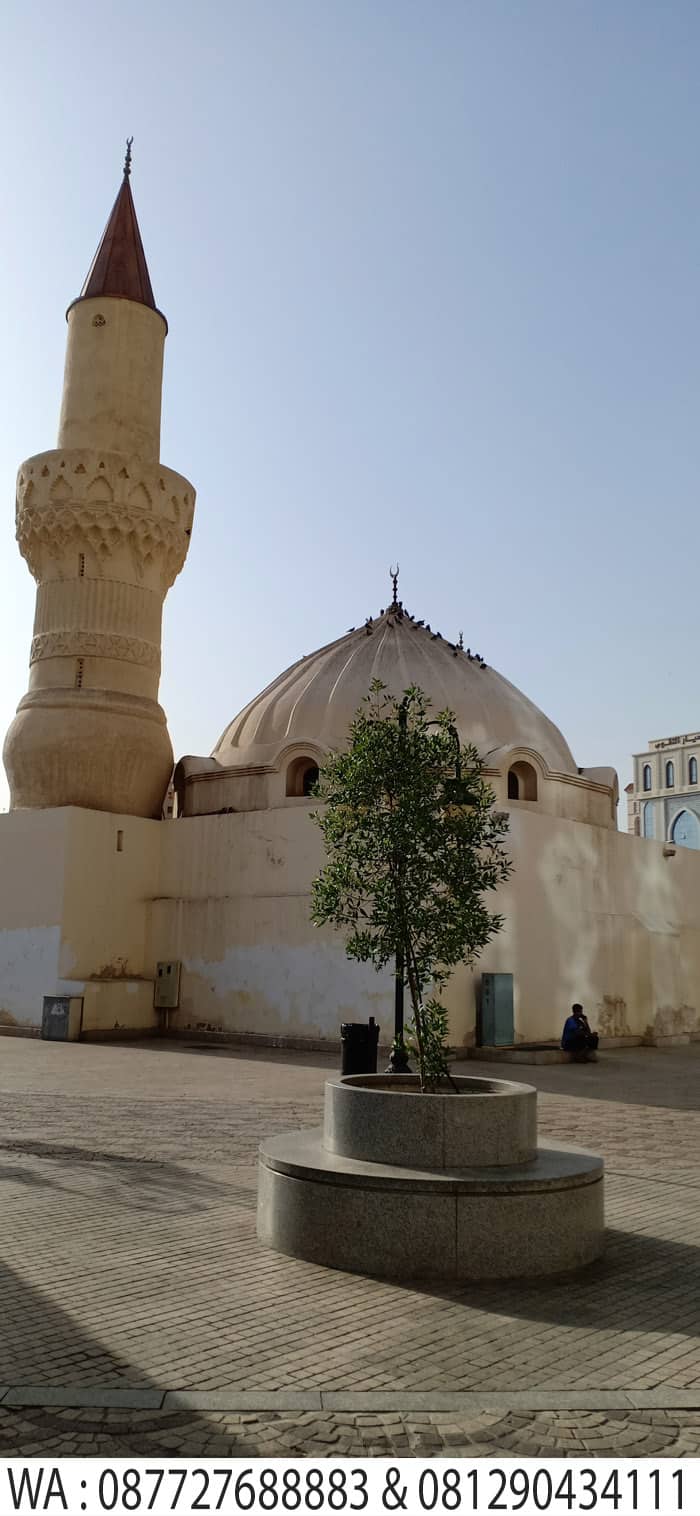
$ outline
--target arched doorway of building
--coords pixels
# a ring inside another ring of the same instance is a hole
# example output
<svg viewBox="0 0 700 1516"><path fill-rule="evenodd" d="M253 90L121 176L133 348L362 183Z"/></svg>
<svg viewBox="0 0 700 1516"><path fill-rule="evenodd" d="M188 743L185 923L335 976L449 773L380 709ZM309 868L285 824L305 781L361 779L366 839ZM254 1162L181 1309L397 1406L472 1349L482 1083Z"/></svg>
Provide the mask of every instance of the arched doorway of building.
<svg viewBox="0 0 700 1516"><path fill-rule="evenodd" d="M696 815L691 811L684 809L674 819L671 830L671 841L678 845L700 850L700 823Z"/></svg>

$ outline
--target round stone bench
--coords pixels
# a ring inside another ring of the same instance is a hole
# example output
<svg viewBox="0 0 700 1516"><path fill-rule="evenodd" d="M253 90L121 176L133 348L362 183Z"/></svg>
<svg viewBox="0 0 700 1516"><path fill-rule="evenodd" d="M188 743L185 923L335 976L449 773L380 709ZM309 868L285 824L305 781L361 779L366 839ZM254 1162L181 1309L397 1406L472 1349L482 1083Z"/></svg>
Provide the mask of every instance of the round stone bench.
<svg viewBox="0 0 700 1516"><path fill-rule="evenodd" d="M324 1129L268 1139L259 1153L258 1234L263 1243L285 1253L331 1267L383 1277L452 1280L498 1279L559 1273L588 1265L603 1251L603 1160L572 1147L537 1142L535 1089L508 1081L461 1079L449 1094L419 1095L415 1076L355 1076L326 1084Z"/></svg>
<svg viewBox="0 0 700 1516"><path fill-rule="evenodd" d="M282 1252L331 1267L389 1278L494 1279L557 1273L590 1264L601 1252L603 1225L603 1161L573 1150L543 1147L537 1158L525 1165L436 1172L364 1162L331 1154L322 1146L317 1131L270 1139L260 1150L258 1234L262 1242Z"/></svg>

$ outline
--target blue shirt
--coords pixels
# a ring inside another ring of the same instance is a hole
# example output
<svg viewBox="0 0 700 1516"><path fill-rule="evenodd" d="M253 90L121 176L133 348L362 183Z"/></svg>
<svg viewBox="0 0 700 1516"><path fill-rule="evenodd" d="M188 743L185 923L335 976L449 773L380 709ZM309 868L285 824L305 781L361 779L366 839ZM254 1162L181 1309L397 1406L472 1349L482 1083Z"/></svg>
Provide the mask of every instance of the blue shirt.
<svg viewBox="0 0 700 1516"><path fill-rule="evenodd" d="M585 1024L575 1016L571 1015L566 1020L563 1030L561 1042L562 1049L565 1050L580 1041L581 1037L586 1035L587 1030Z"/></svg>

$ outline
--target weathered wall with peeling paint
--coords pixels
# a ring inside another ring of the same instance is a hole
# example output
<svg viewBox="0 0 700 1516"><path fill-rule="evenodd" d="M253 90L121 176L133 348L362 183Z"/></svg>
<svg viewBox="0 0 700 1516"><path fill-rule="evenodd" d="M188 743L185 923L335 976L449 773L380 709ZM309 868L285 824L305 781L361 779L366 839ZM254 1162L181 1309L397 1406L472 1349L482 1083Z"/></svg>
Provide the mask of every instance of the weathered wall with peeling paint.
<svg viewBox="0 0 700 1516"><path fill-rule="evenodd" d="M387 1041L394 1025L392 975L347 962L341 939L309 921L309 886L322 862L321 836L308 817L313 805L296 802L273 810L159 822L73 809L15 812L0 818L0 1022L39 1025L43 994L83 994L85 1030L94 1035L157 1029L159 1018L153 1007L153 982L159 958L182 962L180 1009L170 1015L171 1030L336 1041L340 1021L375 1016ZM492 902L506 917L503 931L485 951L475 971L458 969L448 991L452 1042L466 1046L474 1040L477 998L482 971L513 972L517 1040L557 1039L569 1005L579 999L605 1037L687 1038L700 1034L700 855L686 848L664 857L664 846L617 832L561 819L513 805L509 844L516 870Z"/></svg>
<svg viewBox="0 0 700 1516"><path fill-rule="evenodd" d="M700 856L680 847L673 856L664 856L664 846L619 832L561 821L519 808L511 812L510 850L516 866L512 879L499 891L498 906L506 918L504 930L484 952L478 970L514 972L516 985L516 1027L519 1038L538 1040L558 1036L568 1007L576 1000L585 1004L590 1018L606 1036L663 1037L676 1034L681 1023L686 1034L700 1033Z"/></svg>
<svg viewBox="0 0 700 1516"><path fill-rule="evenodd" d="M64 890L62 861L65 845L66 818L64 812L12 812L0 817L0 1026L25 1028L37 1024L40 1019L42 994L51 992L58 979Z"/></svg>
<svg viewBox="0 0 700 1516"><path fill-rule="evenodd" d="M270 1036L337 1040L339 1020L376 1017L388 1028L393 989L389 975L377 976L370 967L348 963L341 941L331 931L318 931L309 921L309 887L322 862L321 837L308 818L312 805L291 804L273 811L184 819L163 825L159 896L152 905L152 959L175 958L182 962L180 1009L169 1018L174 1031L193 1029Z"/></svg>
<svg viewBox="0 0 700 1516"><path fill-rule="evenodd" d="M561 819L513 805L508 847L516 866L512 877L493 900L506 919L504 929L483 954L475 972L459 968L448 991L452 1039L457 1046L474 1041L477 998L482 971L512 971L515 982L516 1038L529 1041L557 1038L571 1002L581 1000L606 1037L690 1035L700 1030L700 856L685 849L665 858L662 846L613 831ZM308 885L322 863L321 838L304 805L269 811L179 820L164 826L159 895L153 906L152 957L182 960L181 1009L170 1020L174 1029L337 1039L340 1020L376 1016L388 1040L393 1025L393 987L390 975L347 962L340 939L308 922Z"/></svg>

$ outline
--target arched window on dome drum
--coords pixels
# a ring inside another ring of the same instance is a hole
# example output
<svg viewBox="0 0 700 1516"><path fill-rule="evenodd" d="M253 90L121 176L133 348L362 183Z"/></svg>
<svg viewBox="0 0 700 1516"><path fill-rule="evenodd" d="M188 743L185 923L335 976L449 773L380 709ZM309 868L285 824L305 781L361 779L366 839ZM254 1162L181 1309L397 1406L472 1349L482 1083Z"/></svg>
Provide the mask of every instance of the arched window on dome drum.
<svg viewBox="0 0 700 1516"><path fill-rule="evenodd" d="M288 767L286 777L286 796L291 797L309 797L319 778L319 766L311 757L300 757L293 760Z"/></svg>
<svg viewBox="0 0 700 1516"><path fill-rule="evenodd" d="M672 761L666 762L665 775L666 787L669 788L674 787L675 780L674 769L674 765Z"/></svg>
<svg viewBox="0 0 700 1516"><path fill-rule="evenodd" d="M643 790L646 792L651 790L652 784L651 768L649 764L645 764L643 770Z"/></svg>
<svg viewBox="0 0 700 1516"><path fill-rule="evenodd" d="M515 800L536 801L538 797L538 790L537 773L532 765L523 761L518 761L508 770L507 787L508 799Z"/></svg>
<svg viewBox="0 0 700 1516"><path fill-rule="evenodd" d="M698 781L698 766L696 757L691 757L689 763L689 783L695 785Z"/></svg>

